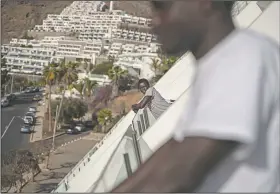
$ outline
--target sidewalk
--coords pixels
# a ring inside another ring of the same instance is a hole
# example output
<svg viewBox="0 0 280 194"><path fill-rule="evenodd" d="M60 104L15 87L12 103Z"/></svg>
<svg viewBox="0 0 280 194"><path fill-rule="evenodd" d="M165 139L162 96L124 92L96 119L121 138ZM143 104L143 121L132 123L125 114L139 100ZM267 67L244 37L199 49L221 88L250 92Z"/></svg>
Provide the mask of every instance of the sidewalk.
<svg viewBox="0 0 280 194"><path fill-rule="evenodd" d="M44 112L44 108L46 107L42 106L38 106L37 108L36 117L36 123L34 127L34 134L33 132L30 136L30 142L33 142L41 140L43 137L43 129L42 124L43 126Z"/></svg>
<svg viewBox="0 0 280 194"><path fill-rule="evenodd" d="M84 156L96 143L96 141L82 139L72 143L64 147L58 148L51 156L49 165L50 171L44 171L35 177L35 182L31 182L26 185L22 190L22 192L32 193L36 192L43 193L47 193L51 192L64 177Z"/></svg>
<svg viewBox="0 0 280 194"><path fill-rule="evenodd" d="M84 137L83 138L83 139L88 140L101 141L104 137L106 134L102 133L97 133L91 132L90 134Z"/></svg>

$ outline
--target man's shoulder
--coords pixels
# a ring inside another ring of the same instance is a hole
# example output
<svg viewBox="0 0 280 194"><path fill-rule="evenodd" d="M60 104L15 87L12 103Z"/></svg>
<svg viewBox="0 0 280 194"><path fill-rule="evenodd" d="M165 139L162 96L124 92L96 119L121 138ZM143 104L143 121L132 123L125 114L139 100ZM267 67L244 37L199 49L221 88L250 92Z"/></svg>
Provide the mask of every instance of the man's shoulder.
<svg viewBox="0 0 280 194"><path fill-rule="evenodd" d="M225 75L229 76L234 74L236 78L246 81L253 78L253 75L259 75L264 73L270 75L264 77L272 79L268 77L279 78L279 46L272 40L264 35L258 33L250 30L236 30L217 47L208 56L203 59L198 67L198 73L196 79L198 83L203 82L207 82L211 79L220 79L217 77L223 77L224 81L218 84L225 84L229 79L224 78Z"/></svg>
<svg viewBox="0 0 280 194"><path fill-rule="evenodd" d="M234 44L234 45L238 45L238 46L243 48L242 50L246 49L248 53L253 52L261 52L260 54L270 53L272 52L279 51L279 44L271 38L265 35L255 31L248 29L241 29L239 30L238 30Z"/></svg>
<svg viewBox="0 0 280 194"><path fill-rule="evenodd" d="M268 37L264 35L254 31L247 29L241 29L234 32L221 44L217 51L219 52L214 52L212 56L208 58L210 60L207 61L218 65L220 63L223 65L232 65L236 66L241 65L244 67L245 63L247 66L251 64L253 68L257 68L263 66L266 62L274 63L274 65L280 65L276 63L279 62L279 45L275 41Z"/></svg>

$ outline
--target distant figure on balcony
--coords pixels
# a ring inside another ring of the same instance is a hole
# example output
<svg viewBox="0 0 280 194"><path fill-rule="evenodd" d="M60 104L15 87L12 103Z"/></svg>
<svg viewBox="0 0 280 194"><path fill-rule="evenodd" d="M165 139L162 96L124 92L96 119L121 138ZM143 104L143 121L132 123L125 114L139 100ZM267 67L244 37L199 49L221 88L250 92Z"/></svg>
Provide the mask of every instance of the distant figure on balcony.
<svg viewBox="0 0 280 194"><path fill-rule="evenodd" d="M137 104L132 105L132 110L136 113L137 113L139 109L144 109L142 108L148 107L155 118L156 119L158 119L165 110L168 109L174 100L170 100L169 102L161 96L161 95L154 87L150 87L149 81L146 79L140 79L138 82L138 89L144 94L145 94L144 98Z"/></svg>

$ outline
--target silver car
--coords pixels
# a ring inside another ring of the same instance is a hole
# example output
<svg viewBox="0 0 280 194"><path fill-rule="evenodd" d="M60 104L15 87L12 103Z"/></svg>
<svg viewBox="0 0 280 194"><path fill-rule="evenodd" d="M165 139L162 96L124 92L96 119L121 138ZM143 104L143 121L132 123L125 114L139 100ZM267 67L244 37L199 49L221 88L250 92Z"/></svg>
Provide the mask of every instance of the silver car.
<svg viewBox="0 0 280 194"><path fill-rule="evenodd" d="M9 100L5 99L3 100L1 100L1 107L5 107L9 106Z"/></svg>
<svg viewBox="0 0 280 194"><path fill-rule="evenodd" d="M34 123L34 118L30 116L25 116L23 120L24 120L24 124L29 125L35 124Z"/></svg>
<svg viewBox="0 0 280 194"><path fill-rule="evenodd" d="M29 110L27 111L34 113L36 112L36 107L29 107Z"/></svg>
<svg viewBox="0 0 280 194"><path fill-rule="evenodd" d="M20 130L21 133L31 133L32 131L32 127L29 125L23 125Z"/></svg>

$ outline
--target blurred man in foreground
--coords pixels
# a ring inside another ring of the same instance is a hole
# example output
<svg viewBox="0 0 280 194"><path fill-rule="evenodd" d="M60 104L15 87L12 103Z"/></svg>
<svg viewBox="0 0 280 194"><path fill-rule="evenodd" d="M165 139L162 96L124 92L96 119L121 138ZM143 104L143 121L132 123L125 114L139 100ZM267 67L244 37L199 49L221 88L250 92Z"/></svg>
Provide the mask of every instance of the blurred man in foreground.
<svg viewBox="0 0 280 194"><path fill-rule="evenodd" d="M116 188L112 192L272 192L279 191L279 75L279 46L269 39L255 32L246 29L236 30L231 17L232 1L223 1L197 0L195 1L152 1L154 12L154 27L165 50L172 55L190 50L197 60L197 72L188 105L180 118L172 138L154 153L135 173Z"/></svg>

